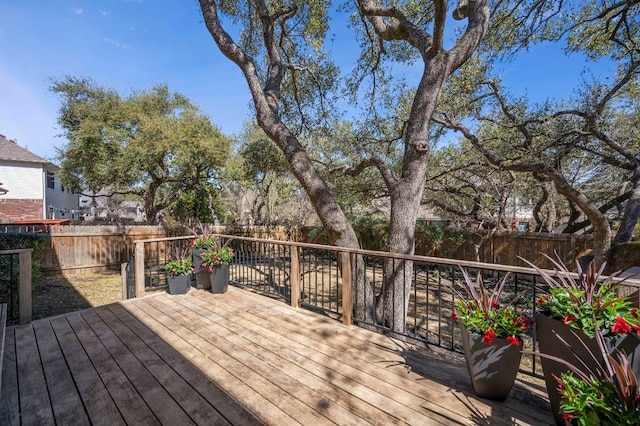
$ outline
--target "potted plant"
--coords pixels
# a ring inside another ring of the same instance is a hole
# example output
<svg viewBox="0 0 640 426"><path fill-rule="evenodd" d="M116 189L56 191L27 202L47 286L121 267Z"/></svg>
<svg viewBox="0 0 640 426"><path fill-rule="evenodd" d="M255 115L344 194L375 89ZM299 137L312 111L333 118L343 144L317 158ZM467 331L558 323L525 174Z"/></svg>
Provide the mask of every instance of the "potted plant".
<svg viewBox="0 0 640 426"><path fill-rule="evenodd" d="M602 275L606 265L604 263L598 270L593 260L584 270L577 264L577 274L572 274L560 259L556 260L546 256L554 264L554 271L545 271L525 260L531 266L539 273L549 288L548 292L537 298L538 313L534 314L539 351L548 356L542 357L542 368L550 401L557 424L565 424L560 412L560 395L558 391L556 378L568 371L567 365L555 359L561 359L572 365L581 365L592 371L603 368L607 357L599 355L595 357L590 354L599 354L596 332L602 335L609 354L619 349L628 355L631 366L636 374L640 374L640 362L635 360L640 357L640 348L638 336L640 332L640 322L637 311L632 306L628 298L618 295L619 285L628 278L616 282L616 273L607 277ZM558 337L567 344L558 344Z"/></svg>
<svg viewBox="0 0 640 426"><path fill-rule="evenodd" d="M638 378L635 374L624 350L614 350L614 355L610 354L606 341L600 330L597 326L594 330L594 338L597 344L597 351L588 353L591 358L603 358L603 364L597 368L593 369L586 364L577 365L560 358L555 358L543 353L536 353L544 359L551 359L564 365L568 369L555 379L560 397L559 415L565 424L576 425L640 425L640 389L638 385ZM568 348L568 343L561 339L557 343Z"/></svg>
<svg viewBox="0 0 640 426"><path fill-rule="evenodd" d="M235 255L235 253L232 248L228 246L230 240L223 245L217 239L215 247L206 250L202 255L202 262L201 269L206 270L209 274L211 291L214 293L219 294L226 292L228 287L229 279L229 264Z"/></svg>
<svg viewBox="0 0 640 426"><path fill-rule="evenodd" d="M460 325L465 358L474 390L478 396L489 399L503 401L507 398L513 386L520 364L522 344L522 334L529 329L530 321L527 317L516 312L513 304L524 292L520 293L507 303L502 303L501 296L508 279L508 274L497 284L490 294L486 288L479 271L474 281L464 269L460 268L464 278L468 298L456 300L456 308L451 318Z"/></svg>
<svg viewBox="0 0 640 426"><path fill-rule="evenodd" d="M199 289L209 288L210 284L209 274L206 269L201 268L202 262L202 255L205 251L216 247L218 241L218 237L214 236L212 227L201 223L191 231L198 236L191 241L192 253L192 260L194 268L196 271L196 283Z"/></svg>
<svg viewBox="0 0 640 426"><path fill-rule="evenodd" d="M188 292L190 286L191 276L193 270L191 257L184 253L180 253L177 249L174 253L174 259L166 264L165 264L164 269L167 274L168 294L184 294Z"/></svg>

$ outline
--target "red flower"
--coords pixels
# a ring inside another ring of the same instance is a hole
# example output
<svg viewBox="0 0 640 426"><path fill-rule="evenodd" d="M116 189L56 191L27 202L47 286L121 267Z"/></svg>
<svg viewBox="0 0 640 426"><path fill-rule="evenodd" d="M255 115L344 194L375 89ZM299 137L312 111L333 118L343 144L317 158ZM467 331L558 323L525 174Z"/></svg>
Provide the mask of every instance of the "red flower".
<svg viewBox="0 0 640 426"><path fill-rule="evenodd" d="M569 322L577 322L577 318L575 316L571 315L564 317L563 321L565 325L569 325Z"/></svg>
<svg viewBox="0 0 640 426"><path fill-rule="evenodd" d="M632 316L636 319L640 318L639 317L638 313L636 309L632 309L630 312Z"/></svg>
<svg viewBox="0 0 640 426"><path fill-rule="evenodd" d="M195 239L192 239L191 242L191 247L195 246Z"/></svg>
<svg viewBox="0 0 640 426"><path fill-rule="evenodd" d="M573 414L564 412L561 413L563 419L566 421L571 421L573 417Z"/></svg>
<svg viewBox="0 0 640 426"><path fill-rule="evenodd" d="M208 271L209 273L213 273L213 268L209 267Z"/></svg>
<svg viewBox="0 0 640 426"><path fill-rule="evenodd" d="M519 345L519 341L517 337L515 336L510 336L506 338L507 341L513 345L517 346Z"/></svg>
<svg viewBox="0 0 640 426"><path fill-rule="evenodd" d="M491 302L491 308L497 308L495 309L499 308L499 303L497 301L493 300Z"/></svg>
<svg viewBox="0 0 640 426"><path fill-rule="evenodd" d="M522 316L521 319L522 328L521 326L522 331L527 331L529 328L531 324L529 318L525 316Z"/></svg>
<svg viewBox="0 0 640 426"><path fill-rule="evenodd" d="M548 303L549 301L549 296L545 295L540 297L536 300L536 301L538 305L542 305Z"/></svg>
<svg viewBox="0 0 640 426"><path fill-rule="evenodd" d="M640 326L636 325L633 325L633 327L632 325L634 332L635 330L640 337Z"/></svg>
<svg viewBox="0 0 640 426"><path fill-rule="evenodd" d="M484 332L484 336L483 339L488 345L492 345L493 340L496 336L495 332L492 330L488 330Z"/></svg>
<svg viewBox="0 0 640 426"><path fill-rule="evenodd" d="M565 385L564 384L557 375L552 373L552 377L554 378L558 385L559 390L562 391L565 389Z"/></svg>
<svg viewBox="0 0 640 426"><path fill-rule="evenodd" d="M612 326L612 330L613 332L622 334L624 333L628 333L632 331L632 328L627 322L624 318L619 317L617 318L616 319L616 323Z"/></svg>
<svg viewBox="0 0 640 426"><path fill-rule="evenodd" d="M458 317L454 311L451 315L452 322L453 320L455 323L458 319Z"/></svg>

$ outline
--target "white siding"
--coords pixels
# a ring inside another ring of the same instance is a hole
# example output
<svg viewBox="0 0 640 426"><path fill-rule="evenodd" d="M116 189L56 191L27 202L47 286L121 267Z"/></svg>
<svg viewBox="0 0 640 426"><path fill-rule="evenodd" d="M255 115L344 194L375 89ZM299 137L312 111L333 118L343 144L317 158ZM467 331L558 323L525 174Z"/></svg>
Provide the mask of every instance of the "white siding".
<svg viewBox="0 0 640 426"><path fill-rule="evenodd" d="M79 195L73 193L67 188L63 188L56 174L54 177L54 188L52 189L46 186L46 170L43 170L41 178L45 183L45 217L52 219L78 219L79 215Z"/></svg>
<svg viewBox="0 0 640 426"><path fill-rule="evenodd" d="M11 199L43 199L43 169L41 164L4 163L6 164L0 164L0 178L1 186L10 191L1 197Z"/></svg>

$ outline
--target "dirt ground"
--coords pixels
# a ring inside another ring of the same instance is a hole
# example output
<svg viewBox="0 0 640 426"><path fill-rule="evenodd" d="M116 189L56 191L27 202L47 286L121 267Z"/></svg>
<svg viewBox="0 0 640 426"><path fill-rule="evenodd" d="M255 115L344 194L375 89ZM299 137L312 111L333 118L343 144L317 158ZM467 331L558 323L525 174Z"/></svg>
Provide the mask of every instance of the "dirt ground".
<svg viewBox="0 0 640 426"><path fill-rule="evenodd" d="M115 271L104 271L81 275L53 276L45 276L42 281L34 283L33 302L33 319L43 318L111 303L121 300L122 292L120 273Z"/></svg>

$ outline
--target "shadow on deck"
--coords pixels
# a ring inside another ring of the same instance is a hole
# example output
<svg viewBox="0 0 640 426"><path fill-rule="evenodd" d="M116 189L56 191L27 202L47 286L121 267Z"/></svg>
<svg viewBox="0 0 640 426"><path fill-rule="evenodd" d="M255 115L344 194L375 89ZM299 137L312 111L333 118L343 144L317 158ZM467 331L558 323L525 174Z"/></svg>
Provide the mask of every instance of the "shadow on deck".
<svg viewBox="0 0 640 426"><path fill-rule="evenodd" d="M505 404L475 397L464 365L452 357L425 350L354 326L350 327L307 310L295 310L281 302L233 287L224 296L193 289L186 295L174 296L160 294L41 320L7 329L0 399L0 424L88 424L247 425L400 424L537 425L553 423L544 389L520 380Z"/></svg>

